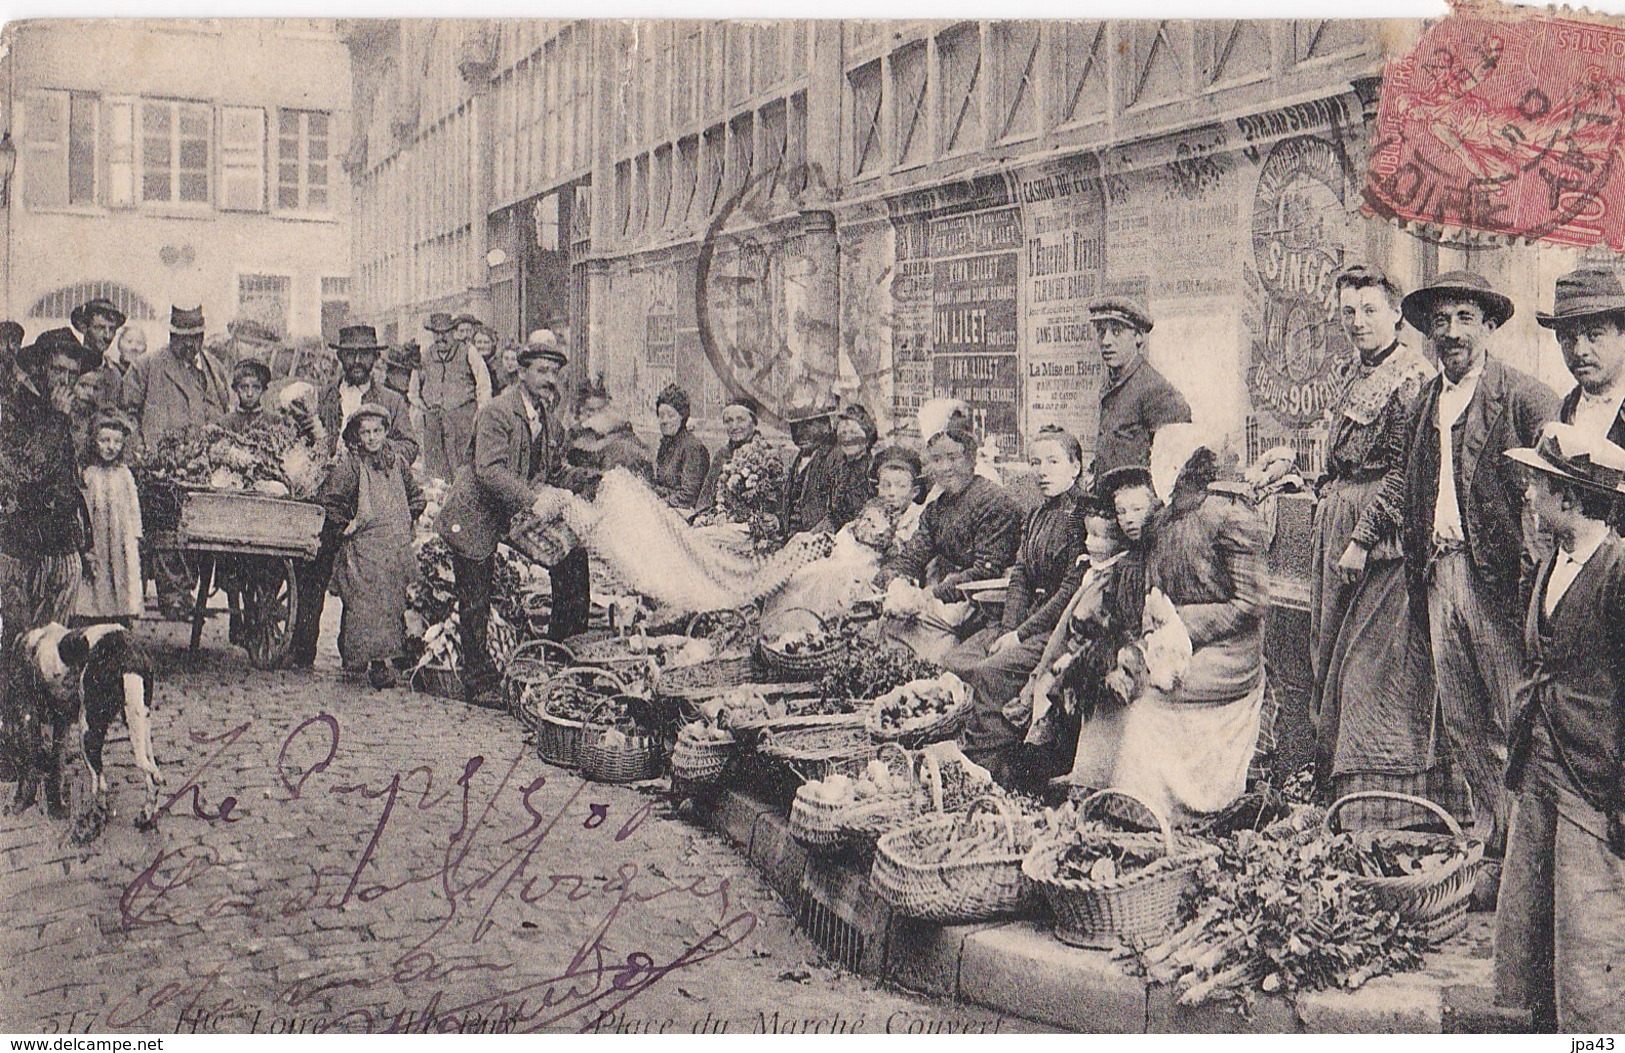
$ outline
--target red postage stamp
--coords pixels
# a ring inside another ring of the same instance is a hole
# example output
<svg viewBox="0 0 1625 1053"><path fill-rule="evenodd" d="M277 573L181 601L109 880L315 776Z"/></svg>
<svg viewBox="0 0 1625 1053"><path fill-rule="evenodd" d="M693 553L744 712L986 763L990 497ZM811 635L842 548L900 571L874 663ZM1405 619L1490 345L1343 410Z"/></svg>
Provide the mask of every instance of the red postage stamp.
<svg viewBox="0 0 1625 1053"><path fill-rule="evenodd" d="M1417 224L1442 238L1452 231L1469 231L1581 246L1604 245L1625 253L1625 160L1619 151L1625 132L1625 27L1560 17L1528 9L1461 7L1426 29L1413 51L1389 63L1383 82L1365 195L1367 213Z"/></svg>

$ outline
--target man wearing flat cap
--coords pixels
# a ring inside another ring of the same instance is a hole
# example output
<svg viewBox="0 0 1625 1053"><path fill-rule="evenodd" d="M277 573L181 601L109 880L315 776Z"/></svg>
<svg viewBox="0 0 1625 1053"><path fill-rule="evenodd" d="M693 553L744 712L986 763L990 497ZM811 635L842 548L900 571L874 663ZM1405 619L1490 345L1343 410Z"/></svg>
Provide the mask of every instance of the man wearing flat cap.
<svg viewBox="0 0 1625 1053"><path fill-rule="evenodd" d="M411 382L410 402L421 410L423 425L424 469L426 476L451 481L460 467L468 463L475 413L492 399L490 371L471 339L478 320L466 314L453 319L439 314L430 317L430 327L445 325L445 329L433 329L438 337L425 354Z"/></svg>
<svg viewBox="0 0 1625 1053"><path fill-rule="evenodd" d="M459 470L439 517L439 530L451 550L460 621L465 695L471 703L496 704L499 675L487 647L496 547L507 535L515 516L532 508L539 488L561 485L570 473L563 459L565 432L545 400L547 389L556 388L558 372L567 360L561 348L544 340L538 331L520 352L517 381L480 410L475 420L471 461ZM590 610L589 564L585 550L578 546L548 569L553 593L548 636L557 641L586 631Z"/></svg>
<svg viewBox="0 0 1625 1053"><path fill-rule="evenodd" d="M121 392L123 375L129 363L113 364L110 353L116 334L125 325L126 317L111 301L104 298L95 298L75 308L70 315L70 323L80 336L82 344L99 358L94 368L97 374L96 396L98 407L116 408Z"/></svg>
<svg viewBox="0 0 1625 1053"><path fill-rule="evenodd" d="M338 380L317 395L316 419L330 453L336 453L345 428L363 405L380 407L386 414L386 441L395 451L401 464L410 466L419 455L418 437L404 398L378 382L374 370L383 349L373 326L357 324L341 327L338 342L329 345L340 359L341 373ZM326 537L316 557L299 567L299 605L287 661L291 667L308 669L314 665L319 639L320 625L328 588L333 575L338 544L336 538Z"/></svg>
<svg viewBox="0 0 1625 1053"><path fill-rule="evenodd" d="M1475 272L1447 272L1402 299L1402 316L1428 338L1442 370L1424 385L1411 426L1404 459L1386 476L1382 493L1362 514L1356 535L1383 536L1385 516L1397 525L1413 604L1426 612L1440 704L1442 731L1473 795L1475 835L1483 839L1494 862L1483 867L1475 902L1481 909L1492 906L1506 834L1507 811L1503 783L1506 758L1506 724L1524 659L1520 628L1524 594L1540 546L1525 513L1522 470L1502 455L1511 448L1534 446L1544 425L1557 417L1558 400L1549 387L1487 354L1492 335L1514 313L1511 301Z"/></svg>
<svg viewBox="0 0 1625 1053"><path fill-rule="evenodd" d="M1192 418L1189 404L1167 379L1145 360L1145 342L1154 322L1143 307L1128 297L1107 297L1090 305L1090 317L1099 340L1101 356L1107 372L1103 382L1094 469L1096 479L1119 467L1148 465L1152 440L1157 430L1170 423L1189 423Z"/></svg>
<svg viewBox="0 0 1625 1053"><path fill-rule="evenodd" d="M1625 966L1625 544L1606 522L1625 491L1625 449L1571 424L1549 424L1534 447L1509 450L1506 457L1527 471L1526 501L1557 541L1555 551L1538 572L1522 628L1529 670L1511 726L1507 786L1515 797L1493 944L1496 1004L1531 1010L1536 1031L1611 1032L1625 1031L1625 999L1621 999L1621 971Z"/></svg>

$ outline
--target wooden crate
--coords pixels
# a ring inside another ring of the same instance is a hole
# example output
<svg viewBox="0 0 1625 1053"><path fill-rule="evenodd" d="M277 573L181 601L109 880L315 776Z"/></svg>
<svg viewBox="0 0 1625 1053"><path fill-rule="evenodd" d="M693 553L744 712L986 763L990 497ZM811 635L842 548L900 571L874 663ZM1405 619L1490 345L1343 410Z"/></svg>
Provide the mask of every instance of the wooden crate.
<svg viewBox="0 0 1625 1053"><path fill-rule="evenodd" d="M320 505L254 494L192 491L183 496L177 538L182 547L240 547L246 550L273 550L312 558L317 553L326 512Z"/></svg>

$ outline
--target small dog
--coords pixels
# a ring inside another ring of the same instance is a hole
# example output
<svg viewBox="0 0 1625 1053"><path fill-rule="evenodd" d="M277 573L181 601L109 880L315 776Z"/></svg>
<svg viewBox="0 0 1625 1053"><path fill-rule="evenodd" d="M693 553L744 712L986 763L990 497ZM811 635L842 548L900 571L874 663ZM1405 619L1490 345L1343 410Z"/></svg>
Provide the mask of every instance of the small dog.
<svg viewBox="0 0 1625 1053"><path fill-rule="evenodd" d="M45 782L48 812L55 818L67 818L67 805L61 789L69 729L77 718L80 732L81 755L89 771L98 803L108 790L102 755L109 727L117 714L123 712L136 762L146 782L147 801L135 824L144 828L156 821L158 788L165 781L152 751L150 710L154 680L152 664L129 630L119 625L98 625L72 631L55 622L19 636L14 664L32 770L21 773L13 812L33 805L41 779ZM42 740L46 726L52 731L52 749L47 753Z"/></svg>

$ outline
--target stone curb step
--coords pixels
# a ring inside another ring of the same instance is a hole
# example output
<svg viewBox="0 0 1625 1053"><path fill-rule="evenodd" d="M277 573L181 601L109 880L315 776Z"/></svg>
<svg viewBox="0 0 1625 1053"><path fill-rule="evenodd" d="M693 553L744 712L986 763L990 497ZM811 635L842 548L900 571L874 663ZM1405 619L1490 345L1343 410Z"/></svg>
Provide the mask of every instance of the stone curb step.
<svg viewBox="0 0 1625 1053"><path fill-rule="evenodd" d="M1489 960L1447 950L1432 955L1422 972L1373 979L1357 991L1318 992L1297 997L1260 996L1250 1018L1219 1005L1179 1006L1170 989L1129 975L1105 952L1069 947L1052 938L1041 924L1024 921L938 927L894 915L851 863L812 857L789 835L785 822L768 803L729 789L700 810L709 825L728 836L762 872L767 883L797 912L804 930L847 967L927 995L979 1004L1007 1015L1070 1031L1110 1033L1472 1033L1528 1031L1528 1016L1492 1006Z"/></svg>

